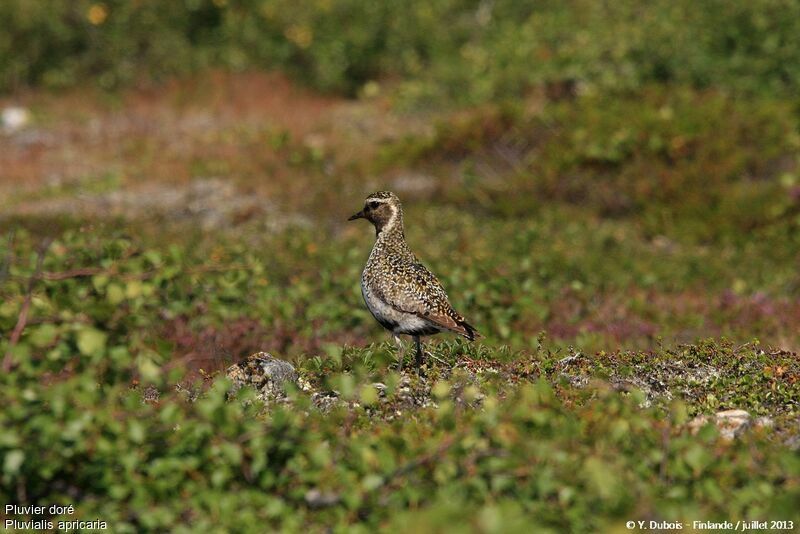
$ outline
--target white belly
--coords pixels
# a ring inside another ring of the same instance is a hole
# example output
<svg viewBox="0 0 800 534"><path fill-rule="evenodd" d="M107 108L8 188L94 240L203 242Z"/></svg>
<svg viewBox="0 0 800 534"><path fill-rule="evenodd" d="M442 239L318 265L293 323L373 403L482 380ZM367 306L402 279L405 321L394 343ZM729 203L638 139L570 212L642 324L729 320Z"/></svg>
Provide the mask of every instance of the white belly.
<svg viewBox="0 0 800 534"><path fill-rule="evenodd" d="M412 334L418 332L432 329L432 323L414 314L403 312L396 309L381 299L362 281L361 287L363 297L368 308L377 321L386 328L396 334Z"/></svg>

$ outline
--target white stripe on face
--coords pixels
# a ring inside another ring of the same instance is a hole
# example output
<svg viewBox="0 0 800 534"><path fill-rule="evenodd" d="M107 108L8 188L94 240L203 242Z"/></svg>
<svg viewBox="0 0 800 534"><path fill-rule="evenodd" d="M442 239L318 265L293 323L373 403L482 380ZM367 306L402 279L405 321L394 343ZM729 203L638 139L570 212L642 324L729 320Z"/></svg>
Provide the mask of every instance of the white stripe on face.
<svg viewBox="0 0 800 534"><path fill-rule="evenodd" d="M389 219L385 226L385 228L392 228L396 220L398 212L398 210L396 206L392 205L393 206L390 206L392 213L392 214Z"/></svg>

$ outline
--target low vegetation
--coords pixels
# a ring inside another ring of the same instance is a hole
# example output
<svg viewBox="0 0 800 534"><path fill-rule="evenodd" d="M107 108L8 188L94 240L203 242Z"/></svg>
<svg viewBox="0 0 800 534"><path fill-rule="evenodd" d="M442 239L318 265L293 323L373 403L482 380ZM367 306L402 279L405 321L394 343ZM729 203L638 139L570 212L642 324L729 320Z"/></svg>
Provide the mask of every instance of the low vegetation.
<svg viewBox="0 0 800 534"><path fill-rule="evenodd" d="M800 140L795 3L763 0L747 3L558 3L436 1L375 4L343 0L286 2L52 2L47 11L35 3L13 0L0 4L10 41L0 37L0 88L16 92L0 103L25 106L30 124L0 133L0 503L75 505L71 520L105 520L113 531L285 530L609 531L635 520L663 522L798 520L800 417ZM345 221L369 192L391 188L404 201L408 241L484 337L474 344L442 335L428 343L426 377L396 371L395 349L362 304L358 279L373 238L370 228ZM292 363L300 379L265 405L250 387L234 390L225 369L258 350ZM732 440L712 423L715 412L746 410L749 421ZM280 74L255 71L264 66L284 69L306 89ZM205 70L210 66L250 70L239 74ZM5 513L2 519L29 520L37 517Z"/></svg>
<svg viewBox="0 0 800 534"><path fill-rule="evenodd" d="M60 0L46 5L22 0L9 0L0 7L0 19L7 30L0 44L0 89L12 89L32 83L60 87L76 84L89 74L104 88L188 72L211 66L283 68L319 89L353 94L374 92L376 83L388 78L403 78L398 99L413 106L455 99L469 104L522 95L546 83L557 93L576 84L599 90L631 90L649 83L677 83L702 88L711 86L766 95L794 95L800 85L800 7L791 0L762 0L732 4L717 0L698 5L686 0L642 3L629 0L607 3L579 0L567 2L542 2L445 0L368 4L355 0L203 0L175 3L80 0Z"/></svg>

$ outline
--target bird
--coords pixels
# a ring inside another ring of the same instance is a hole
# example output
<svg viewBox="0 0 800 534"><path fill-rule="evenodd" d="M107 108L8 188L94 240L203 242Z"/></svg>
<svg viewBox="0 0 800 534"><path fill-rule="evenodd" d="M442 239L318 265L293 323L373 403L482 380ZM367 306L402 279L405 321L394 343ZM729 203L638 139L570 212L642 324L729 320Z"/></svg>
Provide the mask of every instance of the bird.
<svg viewBox="0 0 800 534"><path fill-rule="evenodd" d="M399 335L409 335L416 345L416 373L421 374L424 355L420 338L442 332L453 332L473 341L481 335L452 306L442 285L435 275L420 262L407 244L404 231L403 209L399 197L390 191L378 191L367 196L363 209L350 217L348 221L364 219L374 224L376 239L361 276L361 289L363 298L370 312L380 325L391 333L398 346L400 370L403 364L403 348Z"/></svg>

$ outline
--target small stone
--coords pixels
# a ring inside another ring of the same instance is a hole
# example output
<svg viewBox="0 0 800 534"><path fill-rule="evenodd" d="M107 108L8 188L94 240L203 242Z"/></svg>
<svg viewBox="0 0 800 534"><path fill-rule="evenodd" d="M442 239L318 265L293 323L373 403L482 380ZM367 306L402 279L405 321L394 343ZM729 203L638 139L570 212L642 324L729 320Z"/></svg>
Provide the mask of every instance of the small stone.
<svg viewBox="0 0 800 534"><path fill-rule="evenodd" d="M310 393L314 391L314 388L308 379L301 377L297 379L297 384L300 389L301 390L306 393Z"/></svg>
<svg viewBox="0 0 800 534"><path fill-rule="evenodd" d="M259 352L251 355L241 362L230 366L226 372L227 377L234 383L230 393L234 393L244 386L251 386L258 391L258 396L266 402L273 400L280 400L285 398L285 383L290 382L297 384L298 376L293 366L288 362L278 359L266 352Z"/></svg>
<svg viewBox="0 0 800 534"><path fill-rule="evenodd" d="M339 503L341 499L338 495L328 492L323 492L315 488L306 492L304 498L308 506L313 509L318 509L333 506Z"/></svg>
<svg viewBox="0 0 800 534"><path fill-rule="evenodd" d="M152 385L148 385L142 393L142 404L158 404L160 397L160 392L156 387Z"/></svg>
<svg viewBox="0 0 800 534"><path fill-rule="evenodd" d="M735 439L752 426L752 420L750 415L746 410L730 410L722 411L715 414L715 422L719 430L722 437L729 440Z"/></svg>
<svg viewBox="0 0 800 534"><path fill-rule="evenodd" d="M687 426L692 434L696 434L703 426L712 422L716 425L722 438L728 440L732 440L740 436L749 428L754 424L749 413L744 410L735 409L717 412L713 417L708 415L699 415L689 422Z"/></svg>
<svg viewBox="0 0 800 534"><path fill-rule="evenodd" d="M386 396L387 387L384 383L376 382L378 383L373 383L372 385L376 390L378 394L379 398L385 398Z"/></svg>
<svg viewBox="0 0 800 534"><path fill-rule="evenodd" d="M179 383L175 385L175 390L182 398L188 402L193 402L197 401L200 397L202 393L201 388L193 384L189 384L188 387L183 384Z"/></svg>
<svg viewBox="0 0 800 534"><path fill-rule="evenodd" d="M784 441L784 445L788 448L793 451L800 451L800 434L796 434L791 436Z"/></svg>
<svg viewBox="0 0 800 534"><path fill-rule="evenodd" d="M561 373L560 377L567 381L571 386L580 389L584 388L589 382L589 377L582 375L574 375L566 373Z"/></svg>
<svg viewBox="0 0 800 534"><path fill-rule="evenodd" d="M3 109L0 113L0 125L5 132L13 133L25 127L30 122L30 112L25 108L17 106L10 106Z"/></svg>
<svg viewBox="0 0 800 534"><path fill-rule="evenodd" d="M762 428L766 429L774 427L774 420L770 417L766 416L762 416L755 419L754 424L755 428Z"/></svg>
<svg viewBox="0 0 800 534"><path fill-rule="evenodd" d="M313 406L321 412L327 412L336 405L340 403L340 398L338 392L334 391L324 391L320 392L316 392L311 395L311 401Z"/></svg>
<svg viewBox="0 0 800 534"><path fill-rule="evenodd" d="M579 351L573 354L565 357L558 361L558 365L564 367L568 366L572 364L581 358L582 355Z"/></svg>

